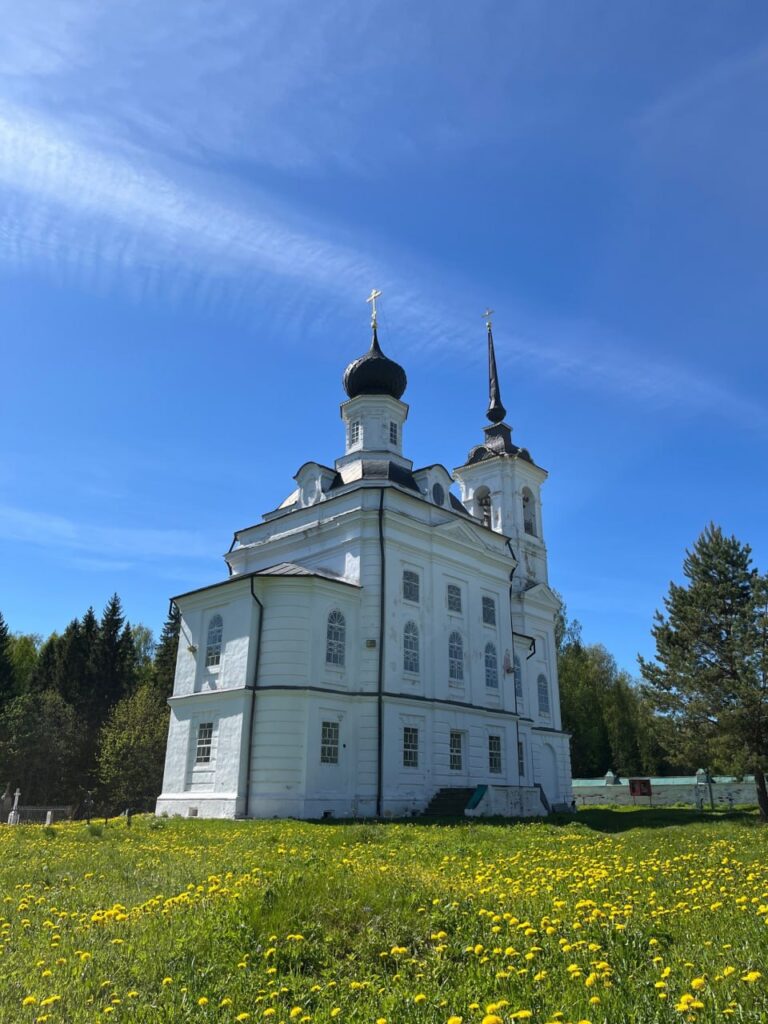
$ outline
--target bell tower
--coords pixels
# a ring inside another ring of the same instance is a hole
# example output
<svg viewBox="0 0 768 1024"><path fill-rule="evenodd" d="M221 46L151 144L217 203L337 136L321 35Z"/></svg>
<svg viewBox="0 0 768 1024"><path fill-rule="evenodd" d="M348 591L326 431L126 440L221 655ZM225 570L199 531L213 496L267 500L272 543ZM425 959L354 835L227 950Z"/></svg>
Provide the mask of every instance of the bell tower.
<svg viewBox="0 0 768 1024"><path fill-rule="evenodd" d="M471 514L491 529L509 537L519 562L518 578L530 584L547 583L547 560L543 536L540 489L548 473L535 464L528 450L513 444L511 427L505 422L506 411L501 400L492 329L491 310L483 314L486 320L488 355L489 404L486 414L490 424L484 427L484 441L471 449L465 463L453 471L461 490L461 501Z"/></svg>

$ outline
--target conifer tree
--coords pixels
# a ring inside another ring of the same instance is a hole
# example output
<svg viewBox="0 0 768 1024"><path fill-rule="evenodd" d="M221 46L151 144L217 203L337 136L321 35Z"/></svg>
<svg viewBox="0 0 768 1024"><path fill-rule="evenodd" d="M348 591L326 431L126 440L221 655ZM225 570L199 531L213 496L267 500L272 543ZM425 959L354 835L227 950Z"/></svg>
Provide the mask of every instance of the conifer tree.
<svg viewBox="0 0 768 1024"><path fill-rule="evenodd" d="M160 640L155 650L155 686L159 695L166 698L172 695L180 631L181 619L180 613L176 605L172 604L163 628Z"/></svg>
<svg viewBox="0 0 768 1024"><path fill-rule="evenodd" d="M119 596L115 593L107 603L99 625L94 658L95 676L90 705L90 724L95 730L103 723L112 707L117 704L124 695L132 689L136 665L135 651L130 626L125 621Z"/></svg>
<svg viewBox="0 0 768 1024"><path fill-rule="evenodd" d="M652 631L656 646L655 661L639 660L647 691L659 712L674 726L676 739L683 756L689 761L705 759L710 763L699 766L755 773L761 815L768 819L768 799L763 772L768 768L768 584L751 565L751 549L733 536L726 537L720 528L710 523L687 554L683 566L686 585L671 584L665 602L665 615L657 611Z"/></svg>
<svg viewBox="0 0 768 1024"><path fill-rule="evenodd" d="M14 668L11 656L11 640L8 628L1 612L0 615L0 708L16 695L16 681Z"/></svg>

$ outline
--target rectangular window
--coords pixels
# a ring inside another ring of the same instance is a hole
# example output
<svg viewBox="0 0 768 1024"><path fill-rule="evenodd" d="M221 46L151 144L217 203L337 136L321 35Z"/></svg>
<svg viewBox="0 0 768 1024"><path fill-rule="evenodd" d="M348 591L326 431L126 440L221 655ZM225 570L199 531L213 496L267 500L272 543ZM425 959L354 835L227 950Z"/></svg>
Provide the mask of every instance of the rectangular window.
<svg viewBox="0 0 768 1024"><path fill-rule="evenodd" d="M419 604L420 596L420 581L418 573L410 570L404 570L403 575L403 599Z"/></svg>
<svg viewBox="0 0 768 1024"><path fill-rule="evenodd" d="M521 739L517 744L518 756L518 768L519 776L521 779L525 777L525 754L524 743Z"/></svg>
<svg viewBox="0 0 768 1024"><path fill-rule="evenodd" d="M482 601L482 613L483 623L488 625L495 626L496 624L496 609L495 600L491 597L483 596Z"/></svg>
<svg viewBox="0 0 768 1024"><path fill-rule="evenodd" d="M459 731L451 731L450 736L450 770L455 771L461 771L463 768L463 734Z"/></svg>
<svg viewBox="0 0 768 1024"><path fill-rule="evenodd" d="M320 761L324 764L338 764L339 758L339 722L323 721L321 731L321 744Z"/></svg>
<svg viewBox="0 0 768 1024"><path fill-rule="evenodd" d="M350 425L350 447L357 445L361 439L361 425L360 421L353 421Z"/></svg>
<svg viewBox="0 0 768 1024"><path fill-rule="evenodd" d="M447 587L447 603L449 611L461 613L462 609L462 599L461 590L458 585L450 584Z"/></svg>
<svg viewBox="0 0 768 1024"><path fill-rule="evenodd" d="M403 766L410 768L417 768L419 761L419 732L418 728L405 726L403 730Z"/></svg>
<svg viewBox="0 0 768 1024"><path fill-rule="evenodd" d="M389 437L391 445L398 445L398 425L394 422L390 422L389 429Z"/></svg>
<svg viewBox="0 0 768 1024"><path fill-rule="evenodd" d="M490 734L488 738L489 772L495 774L501 774L502 770L502 762L501 735Z"/></svg>
<svg viewBox="0 0 768 1024"><path fill-rule="evenodd" d="M212 721L204 723L199 723L197 733L195 764L208 764L211 760L213 725Z"/></svg>

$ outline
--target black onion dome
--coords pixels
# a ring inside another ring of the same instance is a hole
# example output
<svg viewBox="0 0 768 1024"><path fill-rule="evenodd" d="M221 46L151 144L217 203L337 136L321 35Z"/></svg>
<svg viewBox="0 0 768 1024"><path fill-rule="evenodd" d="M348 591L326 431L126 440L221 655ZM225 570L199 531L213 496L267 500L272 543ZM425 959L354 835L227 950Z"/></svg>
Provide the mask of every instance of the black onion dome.
<svg viewBox="0 0 768 1024"><path fill-rule="evenodd" d="M343 376L343 386L350 399L362 394L386 394L399 400L407 387L407 379L404 369L398 364L384 355L379 345L375 326L371 346L365 355L350 364L346 369Z"/></svg>

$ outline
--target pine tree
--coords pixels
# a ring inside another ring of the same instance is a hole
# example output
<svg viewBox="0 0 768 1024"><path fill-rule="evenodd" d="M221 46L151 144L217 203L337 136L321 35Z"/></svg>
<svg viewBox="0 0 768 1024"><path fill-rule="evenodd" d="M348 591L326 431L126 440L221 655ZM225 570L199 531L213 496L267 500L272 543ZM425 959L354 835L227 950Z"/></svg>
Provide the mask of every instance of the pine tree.
<svg viewBox="0 0 768 1024"><path fill-rule="evenodd" d="M685 760L706 758L709 767L738 772L753 771L756 777L761 815L768 820L768 801L763 774L768 765L768 583L752 566L750 548L711 523L686 555L683 566L687 585L671 584L664 602L666 614L656 613L652 632L656 645L655 661L639 660L647 691L659 712L673 724L680 752Z"/></svg>
<svg viewBox="0 0 768 1024"><path fill-rule="evenodd" d="M95 677L90 704L89 725L95 730L99 728L113 707L133 688L136 666L136 657L130 627L125 622L120 598L115 593L107 603L99 625L98 634L95 645L94 660Z"/></svg>
<svg viewBox="0 0 768 1024"><path fill-rule="evenodd" d="M11 640L6 622L0 612L0 708L16 695L17 690L15 673L11 655Z"/></svg>
<svg viewBox="0 0 768 1024"><path fill-rule="evenodd" d="M157 691L164 699L172 695L181 623L180 613L176 605L172 604L163 628L160 640L156 648L154 664L155 670L155 687Z"/></svg>
<svg viewBox="0 0 768 1024"><path fill-rule="evenodd" d="M29 681L29 692L41 693L49 689L56 689L57 681L59 677L58 671L59 659L59 644L60 638L58 634L54 632L42 643L34 670Z"/></svg>

